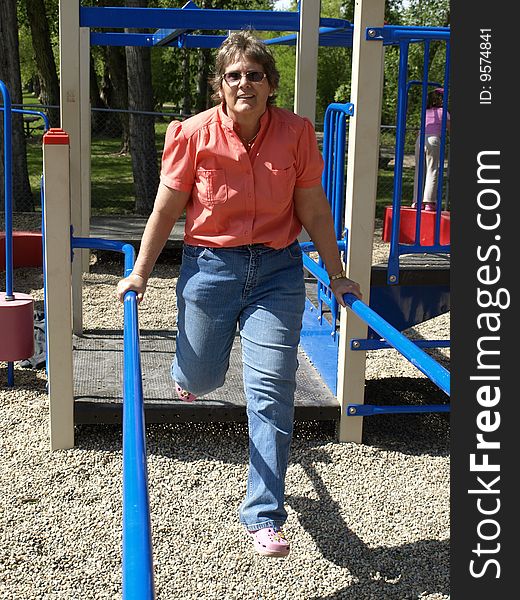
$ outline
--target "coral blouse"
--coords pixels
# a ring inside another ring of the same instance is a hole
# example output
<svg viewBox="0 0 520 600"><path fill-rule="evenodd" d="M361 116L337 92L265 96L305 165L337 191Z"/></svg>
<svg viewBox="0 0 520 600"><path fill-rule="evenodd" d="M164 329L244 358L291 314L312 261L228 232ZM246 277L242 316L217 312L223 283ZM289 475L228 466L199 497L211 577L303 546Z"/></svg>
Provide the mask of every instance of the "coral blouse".
<svg viewBox="0 0 520 600"><path fill-rule="evenodd" d="M294 211L293 193L295 187L309 188L320 184L323 165L314 130L310 121L284 109L268 107L260 119L260 130L250 150L246 150L234 128L234 123L221 104L181 122L173 121L167 129L162 159L161 182L169 188L192 193L186 208L185 242L192 245L216 247L229 247L261 243L276 249L287 247L296 239L302 227Z"/></svg>

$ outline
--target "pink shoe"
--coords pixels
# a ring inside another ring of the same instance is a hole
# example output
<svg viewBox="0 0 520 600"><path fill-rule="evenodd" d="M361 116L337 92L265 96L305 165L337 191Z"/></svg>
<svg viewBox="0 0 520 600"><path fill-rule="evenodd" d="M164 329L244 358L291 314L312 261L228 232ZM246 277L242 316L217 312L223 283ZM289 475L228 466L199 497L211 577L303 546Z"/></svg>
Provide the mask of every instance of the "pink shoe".
<svg viewBox="0 0 520 600"><path fill-rule="evenodd" d="M177 395L179 399L185 402L192 402L196 400L197 398L196 396L180 387L179 384L175 383L175 388Z"/></svg>
<svg viewBox="0 0 520 600"><path fill-rule="evenodd" d="M283 557L288 555L290 551L290 546L281 528L270 528L264 528L254 531L248 531L253 540L254 548L257 553L265 556L278 557Z"/></svg>
<svg viewBox="0 0 520 600"><path fill-rule="evenodd" d="M417 204L416 202L412 202L411 207L412 209L416 209L417 208Z"/></svg>
<svg viewBox="0 0 520 600"><path fill-rule="evenodd" d="M436 210L436 204L434 201L433 203L429 202L424 204L423 210L427 212L435 212Z"/></svg>

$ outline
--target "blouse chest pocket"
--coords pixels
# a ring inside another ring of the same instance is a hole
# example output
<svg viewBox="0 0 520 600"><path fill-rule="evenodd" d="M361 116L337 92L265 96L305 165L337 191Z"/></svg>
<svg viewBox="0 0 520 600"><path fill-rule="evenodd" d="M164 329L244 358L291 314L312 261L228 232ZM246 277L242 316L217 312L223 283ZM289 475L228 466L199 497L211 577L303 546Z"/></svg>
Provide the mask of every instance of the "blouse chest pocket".
<svg viewBox="0 0 520 600"><path fill-rule="evenodd" d="M272 193L285 195L286 194L292 194L296 180L296 175L294 167L293 165L283 168L279 168L271 163L268 162L264 163L267 170L267 175L270 179Z"/></svg>
<svg viewBox="0 0 520 600"><path fill-rule="evenodd" d="M198 169L195 184L197 190L198 198L203 205L211 209L216 205L225 203L228 198L227 183L224 169Z"/></svg>

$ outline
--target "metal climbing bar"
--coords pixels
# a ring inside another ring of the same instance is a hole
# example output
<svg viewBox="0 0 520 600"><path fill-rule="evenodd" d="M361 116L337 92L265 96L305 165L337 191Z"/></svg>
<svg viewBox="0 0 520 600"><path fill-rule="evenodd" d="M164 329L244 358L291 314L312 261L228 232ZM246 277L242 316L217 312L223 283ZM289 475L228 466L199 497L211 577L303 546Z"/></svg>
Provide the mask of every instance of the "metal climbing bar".
<svg viewBox="0 0 520 600"><path fill-rule="evenodd" d="M10 300L14 299L13 292L13 239L12 202L12 129L11 116L12 110L10 95L6 85L1 79L0 81L0 89L3 100L3 133L4 163L4 191L5 217L5 256L6 276L5 274L6 287L5 296L6 300Z"/></svg>
<svg viewBox="0 0 520 600"><path fill-rule="evenodd" d="M123 600L151 600L155 598L154 588L150 509L149 503L143 389L142 384L139 337L138 316L136 293L130 290L124 297L124 368L123 391L123 519L122 564ZM116 251L124 253L124 276L130 275L134 264L135 254L133 246L116 241L93 238L71 237L72 248L85 248Z"/></svg>
<svg viewBox="0 0 520 600"><path fill-rule="evenodd" d="M13 286L13 232L12 209L12 138L11 115L12 109L10 95L6 85L1 79L0 81L0 90L2 95L4 116L3 121L4 177L4 200L5 210L4 214L5 228L5 286L5 301L14 301ZM14 383L14 364L11 360L7 362L7 383L8 387L13 387Z"/></svg>
<svg viewBox="0 0 520 600"><path fill-rule="evenodd" d="M345 168L347 119L354 114L354 105L350 103L333 103L328 106L325 114L324 123L323 148L322 153L324 164L322 179L322 185L330 205L333 217L336 239L339 243L342 236L344 217L343 211L345 191ZM323 304L329 307L330 311L332 335L336 337L336 323L339 312L338 303L328 287L318 280L317 287L317 298L319 318L322 321L324 312ZM323 267L323 261L318 257L318 266Z"/></svg>
<svg viewBox="0 0 520 600"><path fill-rule="evenodd" d="M408 93L412 84L422 85L421 109L420 148L424 147L425 134L424 129L428 86L433 84L428 80L430 61L430 42L443 40L445 49L445 62L443 83L446 99L448 94L450 63L450 28L385 28L384 32L376 28L371 28L373 35L367 34L367 39L382 39L383 33L387 40L399 46L399 63L396 132L396 142L391 234L387 279L389 284L394 285L399 282L399 257L404 254L441 253L450 253L450 245L441 243L440 238L444 169L440 168L437 186L437 200L433 243L421 243L422 213L422 198L424 159L416 165L418 185L418 198L413 198L417 203L415 230L415 242L411 244L400 243L401 208L403 192L404 158L407 123ZM408 81L410 44L424 43L423 72L421 81ZM447 122L447 111L444 109L441 126L440 165L444 166Z"/></svg>

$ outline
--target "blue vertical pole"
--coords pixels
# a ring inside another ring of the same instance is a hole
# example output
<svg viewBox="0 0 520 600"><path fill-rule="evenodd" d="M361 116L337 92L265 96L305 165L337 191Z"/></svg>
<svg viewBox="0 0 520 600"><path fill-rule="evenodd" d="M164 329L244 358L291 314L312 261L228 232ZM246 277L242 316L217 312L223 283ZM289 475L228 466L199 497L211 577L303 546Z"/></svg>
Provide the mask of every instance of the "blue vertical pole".
<svg viewBox="0 0 520 600"><path fill-rule="evenodd" d="M403 166L406 129L406 120L407 100L406 96L408 72L409 41L400 41L399 46L399 64L397 109L396 130L396 146L392 211L392 220L390 250L388 261L388 283L395 284L398 282L399 270L399 243L400 213L402 189Z"/></svg>
<svg viewBox="0 0 520 600"><path fill-rule="evenodd" d="M12 140L11 117L11 102L8 90L4 82L0 80L0 88L3 98L4 112L4 192L5 214L5 256L6 282L5 301L14 301L13 286L13 252L12 229ZM14 387L14 362L7 362L7 383L8 387Z"/></svg>
<svg viewBox="0 0 520 600"><path fill-rule="evenodd" d="M0 88L3 98L4 109L3 113L4 117L4 192L5 214L5 251L6 273L6 287L5 298L7 301L14 300L13 289L13 253L12 230L12 137L11 114L11 102L9 93L4 82L0 80Z"/></svg>

